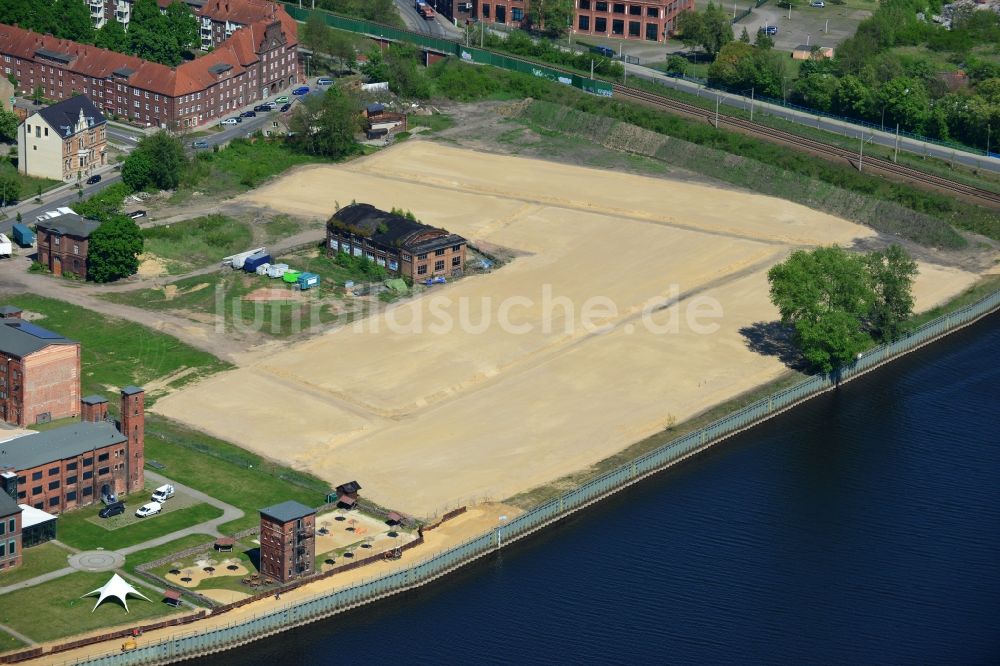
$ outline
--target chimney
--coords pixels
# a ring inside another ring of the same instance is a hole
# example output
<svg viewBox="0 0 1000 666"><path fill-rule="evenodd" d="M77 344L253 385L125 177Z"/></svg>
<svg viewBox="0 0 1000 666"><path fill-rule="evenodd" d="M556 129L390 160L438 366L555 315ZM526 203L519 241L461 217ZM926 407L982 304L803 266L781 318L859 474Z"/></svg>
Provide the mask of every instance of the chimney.
<svg viewBox="0 0 1000 666"><path fill-rule="evenodd" d="M81 399L81 421L94 423L106 420L108 415L108 402L106 398L96 395L91 395Z"/></svg>
<svg viewBox="0 0 1000 666"><path fill-rule="evenodd" d="M144 389L134 386L127 386L121 389L121 399L120 432L127 437L125 454L126 458L126 492L142 492L144 484Z"/></svg>
<svg viewBox="0 0 1000 666"><path fill-rule="evenodd" d="M15 306L10 306L8 305L0 307L0 319L22 319L22 310Z"/></svg>

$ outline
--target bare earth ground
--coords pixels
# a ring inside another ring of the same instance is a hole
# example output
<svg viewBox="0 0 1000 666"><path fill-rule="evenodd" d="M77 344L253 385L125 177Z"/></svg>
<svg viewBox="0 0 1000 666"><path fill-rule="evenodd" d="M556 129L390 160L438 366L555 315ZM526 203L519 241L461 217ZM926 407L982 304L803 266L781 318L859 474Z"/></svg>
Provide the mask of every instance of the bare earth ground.
<svg viewBox="0 0 1000 666"><path fill-rule="evenodd" d="M306 167L242 197L244 202L294 215L324 217L351 200L412 210L422 221L462 234L474 243L509 247L522 256L500 270L448 284L360 322L273 353L159 401L154 410L225 439L239 431L240 445L338 483L357 478L374 501L421 516L438 514L452 506L508 497L592 464L638 440L785 373L780 361L750 352L739 328L778 317L767 296L766 270L798 247L871 239L874 231L786 201L732 190L469 151L415 140L348 165ZM915 291L918 310L930 307L974 282L974 273L922 264ZM691 311L709 311L717 303L722 316L701 321L718 329L705 333L689 320ZM643 315L650 303L675 305Z"/></svg>

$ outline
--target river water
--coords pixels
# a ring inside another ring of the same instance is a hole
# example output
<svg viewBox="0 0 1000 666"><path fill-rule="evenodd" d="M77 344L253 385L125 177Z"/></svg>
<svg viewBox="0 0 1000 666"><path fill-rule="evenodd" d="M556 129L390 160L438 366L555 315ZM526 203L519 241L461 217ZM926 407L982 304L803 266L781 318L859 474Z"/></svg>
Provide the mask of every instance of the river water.
<svg viewBox="0 0 1000 666"><path fill-rule="evenodd" d="M644 663L998 664L1000 656L1000 314L731 439L705 453L427 587L196 663L214 666L245 664L325 664Z"/></svg>

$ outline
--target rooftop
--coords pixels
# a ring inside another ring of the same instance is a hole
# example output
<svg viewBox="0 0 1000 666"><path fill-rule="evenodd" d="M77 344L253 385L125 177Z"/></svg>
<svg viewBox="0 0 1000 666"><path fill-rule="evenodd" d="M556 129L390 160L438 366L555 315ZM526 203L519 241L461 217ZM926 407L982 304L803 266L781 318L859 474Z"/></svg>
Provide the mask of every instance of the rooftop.
<svg viewBox="0 0 1000 666"><path fill-rule="evenodd" d="M4 518L8 516L16 514L22 510L13 498L12 498L5 492L0 491L0 518Z"/></svg>
<svg viewBox="0 0 1000 666"><path fill-rule="evenodd" d="M111 422L80 422L41 432L26 435L9 440L0 444L0 467L7 467L19 470L25 470L54 461L73 457L100 448L125 441L126 439Z"/></svg>
<svg viewBox="0 0 1000 666"><path fill-rule="evenodd" d="M333 215L328 222L328 226L334 229L340 229L356 235L365 237L383 246L403 248L412 251L422 250L426 245L441 245L442 239L447 239L452 244L465 242L464 238L405 217L378 209L369 204L352 204L343 208Z"/></svg>
<svg viewBox="0 0 1000 666"><path fill-rule="evenodd" d="M37 229L46 229L60 234L86 238L100 226L100 222L82 217L68 208L63 207L53 211L49 211L36 218Z"/></svg>
<svg viewBox="0 0 1000 666"><path fill-rule="evenodd" d="M106 123L106 119L86 95L78 95L41 109L37 112L49 126L55 130L61 136L65 138L74 135L82 113L85 128L91 128Z"/></svg>
<svg viewBox="0 0 1000 666"><path fill-rule="evenodd" d="M266 516L283 523L290 522L306 516L315 514L317 510L293 500L289 500L260 510L261 516Z"/></svg>
<svg viewBox="0 0 1000 666"><path fill-rule="evenodd" d="M19 504L22 511L22 532L28 528L57 519L57 516L54 515L26 504Z"/></svg>
<svg viewBox="0 0 1000 666"><path fill-rule="evenodd" d="M0 319L0 352L21 358L54 344L76 344L76 342L62 336L30 322L15 318Z"/></svg>

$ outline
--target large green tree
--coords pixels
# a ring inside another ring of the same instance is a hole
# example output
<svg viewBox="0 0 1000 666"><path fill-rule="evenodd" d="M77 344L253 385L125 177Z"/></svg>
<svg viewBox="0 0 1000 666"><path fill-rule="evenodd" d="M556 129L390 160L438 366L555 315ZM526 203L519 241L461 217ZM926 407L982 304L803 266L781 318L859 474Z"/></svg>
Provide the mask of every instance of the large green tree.
<svg viewBox="0 0 1000 666"><path fill-rule="evenodd" d="M181 62L181 50L175 37L171 32L169 23L166 16L160 13L156 0L137 0L132 6L132 14L128 31L130 51L136 56L171 66L175 66Z"/></svg>
<svg viewBox="0 0 1000 666"><path fill-rule="evenodd" d="M0 205L6 206L14 202L20 201L21 191L21 181L16 170L8 163L4 163L0 165Z"/></svg>
<svg viewBox="0 0 1000 666"><path fill-rule="evenodd" d="M118 182L102 190L85 201L75 203L70 206L76 213L84 217L103 222L113 217L122 215L124 198L133 191L126 182Z"/></svg>
<svg viewBox="0 0 1000 666"><path fill-rule="evenodd" d="M139 262L138 257L143 251L143 238L140 230L134 221L125 216L119 215L110 218L102 223L90 236L87 261L89 278L100 283L112 281L133 275L138 269Z"/></svg>
<svg viewBox="0 0 1000 666"><path fill-rule="evenodd" d="M324 19L322 14L318 12L313 12L309 16L299 35L301 43L315 54L327 52L328 45L330 38L331 29Z"/></svg>
<svg viewBox="0 0 1000 666"><path fill-rule="evenodd" d="M733 41L732 25L729 16L720 6L710 2L703 12L687 10L678 15L677 26L681 41L690 48L701 47L714 58L725 45Z"/></svg>
<svg viewBox="0 0 1000 666"><path fill-rule="evenodd" d="M120 52L126 52L129 46L129 37L126 32L123 25L117 20L109 20L100 29L96 31L95 39L95 43L98 47Z"/></svg>
<svg viewBox="0 0 1000 666"><path fill-rule="evenodd" d="M198 45L200 40L200 32L198 20L184 2L176 0L166 8L164 18L164 25L178 52L181 53Z"/></svg>
<svg viewBox="0 0 1000 666"><path fill-rule="evenodd" d="M869 324L876 336L882 340L895 340L905 331L905 324L911 315L914 302L912 295L912 284L917 272L917 264L899 245L892 245L884 250L871 252L865 256L869 287L873 295L869 317Z"/></svg>
<svg viewBox="0 0 1000 666"><path fill-rule="evenodd" d="M55 0L52 4L54 13L58 17L55 36L83 43L94 43L94 31L89 12L89 6L81 0Z"/></svg>
<svg viewBox="0 0 1000 666"><path fill-rule="evenodd" d="M184 171L189 165L183 146L178 138L162 130L141 140L136 148L126 159L122 168L122 178L132 189L137 190L153 187L160 190L175 189L179 184Z"/></svg>
<svg viewBox="0 0 1000 666"><path fill-rule="evenodd" d="M291 134L290 141L295 148L310 154L334 158L340 158L357 152L359 148L354 136L361 130L359 101L335 87L331 87L324 95L307 96L296 108L289 122L289 127Z"/></svg>
<svg viewBox="0 0 1000 666"><path fill-rule="evenodd" d="M18 127L20 123L20 119L14 112L5 110L0 107L0 142L12 142L16 140Z"/></svg>
<svg viewBox="0 0 1000 666"><path fill-rule="evenodd" d="M574 13L574 0L531 0L527 14L529 25L551 37L560 37L565 35L572 24Z"/></svg>
<svg viewBox="0 0 1000 666"><path fill-rule="evenodd" d="M782 94L783 61L776 53L768 49L762 49L741 41L734 41L723 46L708 71L709 79L713 84L740 90L755 89L759 95L778 96Z"/></svg>

